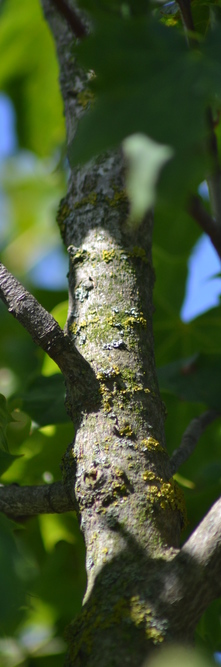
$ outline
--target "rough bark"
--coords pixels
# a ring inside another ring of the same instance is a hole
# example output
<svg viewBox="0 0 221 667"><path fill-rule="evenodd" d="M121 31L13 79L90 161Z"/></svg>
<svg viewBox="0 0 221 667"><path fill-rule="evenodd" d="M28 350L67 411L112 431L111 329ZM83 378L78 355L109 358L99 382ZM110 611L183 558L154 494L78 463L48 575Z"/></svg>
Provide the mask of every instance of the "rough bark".
<svg viewBox="0 0 221 667"><path fill-rule="evenodd" d="M40 514L61 513L77 509L72 499L69 495L66 487L60 482L56 482L52 484L32 486L20 486L16 484L6 485L8 486L0 485L0 512L4 512L7 516L17 520L24 519Z"/></svg>
<svg viewBox="0 0 221 667"><path fill-rule="evenodd" d="M219 566L221 547L220 517L221 503L215 505L184 547L180 549L180 531L185 522L185 508L181 491L170 476L170 463L165 445L164 424L164 409L159 392L156 375L152 326L153 309L152 298L154 279L151 252L153 218L150 214L137 231L127 229L128 204L124 188L124 165L120 151L101 157L85 167L71 172L67 196L61 203L57 219L70 257L69 286L70 305L65 335L57 329L53 321L46 318L44 332L38 330L38 343L51 352L50 334L55 331L53 358L58 357L67 384L67 406L74 423L76 436L63 458L63 481L67 497L77 504L77 510L86 548L87 588L81 615L68 629L69 650L66 661L66 667L140 666L150 651L161 643L174 640L192 641L196 623L209 602L220 593L221 584ZM60 66L60 81L64 102L68 142L72 137L87 102L87 73L80 71L72 51L73 33L49 0L42 0L44 12L54 35ZM26 326L20 315L20 303L26 303L23 295L16 306L12 293L13 313ZM0 296L10 308L7 288Z"/></svg>
<svg viewBox="0 0 221 667"><path fill-rule="evenodd" d="M124 187L124 164L119 151L101 157L85 167L71 172L67 196L61 204L58 219L63 239L70 256L69 287L70 302L67 329L69 335L91 369L96 386L93 394L90 388L90 377L85 377L90 397L90 406L86 410L83 399L74 410L76 437L64 458L64 478L71 490L74 484L73 466L69 467L70 460L75 462L75 492L80 523L86 547L87 588L82 613L71 625L67 634L70 646L66 666L141 665L148 652L161 642L175 640L192 641L195 627L202 612L217 593L212 585L208 585L208 570L211 566L209 556L206 566L194 549L199 540L204 540L208 529L203 526L184 549L179 550L180 529L185 521L185 511L181 492L170 476L170 465L165 446L164 425L164 409L160 398L155 369L152 324L153 311L152 298L154 279L151 256L152 216L148 216L137 232L126 227L128 208ZM55 38L61 74L60 79L66 118L68 143L72 137L87 100L87 73L80 71L72 51L73 35L65 22L56 14L48 0L43 0L44 11ZM216 544L219 505L211 534L211 543ZM69 386L69 411L73 418L73 396ZM215 558L219 562L220 546Z"/></svg>

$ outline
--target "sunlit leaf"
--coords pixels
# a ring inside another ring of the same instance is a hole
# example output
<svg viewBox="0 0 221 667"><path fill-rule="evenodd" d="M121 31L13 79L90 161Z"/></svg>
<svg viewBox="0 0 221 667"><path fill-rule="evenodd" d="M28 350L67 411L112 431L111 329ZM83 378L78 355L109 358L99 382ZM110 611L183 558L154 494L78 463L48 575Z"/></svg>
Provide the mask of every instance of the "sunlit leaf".
<svg viewBox="0 0 221 667"><path fill-rule="evenodd" d="M168 147L157 144L141 134L136 134L124 140L123 145L124 153L127 161L126 186L128 195L130 202L130 206L129 223L136 224L141 222L146 212L154 205L156 198L156 186L160 172L165 163L172 157L173 151Z"/></svg>
<svg viewBox="0 0 221 667"><path fill-rule="evenodd" d="M19 4L19 12L17 0L8 0L4 3L1 15L1 28L0 51L1 68L0 77L0 88L7 92L14 102L17 114L17 129L21 146L33 151L42 156L49 155L51 151L64 141L64 122L61 98L58 83L58 67L55 54L55 49L49 29L44 19L40 4L37 0L22 0Z"/></svg>

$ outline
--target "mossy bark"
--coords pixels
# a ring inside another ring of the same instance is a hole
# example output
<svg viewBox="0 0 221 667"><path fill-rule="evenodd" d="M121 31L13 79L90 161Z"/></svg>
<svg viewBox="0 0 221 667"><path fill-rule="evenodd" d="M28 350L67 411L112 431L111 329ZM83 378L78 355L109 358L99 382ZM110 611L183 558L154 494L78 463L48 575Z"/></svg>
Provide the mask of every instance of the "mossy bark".
<svg viewBox="0 0 221 667"><path fill-rule="evenodd" d="M82 613L69 629L67 635L70 648L65 665L83 666L141 665L149 650L166 640L181 637L187 622L173 623L168 610L171 603L160 595L170 577L172 563L178 552L181 527L185 520L182 495L171 478L164 433L164 407L160 397L155 368L152 324L153 312L152 296L154 280L151 253L153 219L150 214L137 231L127 227L128 204L124 188L124 166L121 152L115 152L101 157L86 167L71 172L67 195L60 205L58 219L63 239L70 255L68 333L87 364L82 366L85 389L76 401L76 387L68 384L67 405L76 430L75 439L63 458L64 480L77 498L80 524L85 540L88 583ZM44 11L54 33L61 72L60 81L64 101L68 141L73 136L76 122L83 112L87 95L87 74L80 71L72 53L72 36L65 23L54 11L48 0L43 0Z"/></svg>

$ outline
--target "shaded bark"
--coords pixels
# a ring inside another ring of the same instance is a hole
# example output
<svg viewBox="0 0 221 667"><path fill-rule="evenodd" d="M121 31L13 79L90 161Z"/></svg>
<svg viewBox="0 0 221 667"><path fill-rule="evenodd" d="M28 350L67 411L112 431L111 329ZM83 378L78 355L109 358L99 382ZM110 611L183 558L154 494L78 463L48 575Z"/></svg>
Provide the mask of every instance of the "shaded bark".
<svg viewBox="0 0 221 667"><path fill-rule="evenodd" d="M76 505L73 498L69 495L65 485L60 482L56 482L52 484L32 486L20 486L16 484L6 485L0 485L0 511L9 517L15 519L29 518L41 514L46 514L61 513L76 510Z"/></svg>
<svg viewBox="0 0 221 667"><path fill-rule="evenodd" d="M86 547L87 588L82 613L69 628L67 635L70 647L66 662L66 666L75 665L141 665L147 653L162 642L174 640L192 641L196 622L215 593L209 582L205 567L190 545L179 551L180 530L185 521L185 509L181 491L170 477L170 465L165 446L164 423L164 409L160 398L156 375L152 326L153 309L152 296L154 277L151 254L153 220L150 214L137 231L128 229L126 225L128 206L124 188L124 165L120 151L103 156L82 168L71 172L67 196L61 203L58 218L61 234L70 256L68 333L90 367L99 386L88 411L80 403L75 441L64 457L65 480L73 487L73 475L69 471L70 455L76 466L75 490L80 523ZM65 21L61 22L47 0L43 0L44 11L55 38L61 74L60 79L65 109L68 142L72 139L78 120L84 112L87 95L87 73L80 70L72 52L73 37ZM203 527L202 534L192 538L194 543L206 535ZM69 391L70 407L73 403L70 386Z"/></svg>
<svg viewBox="0 0 221 667"><path fill-rule="evenodd" d="M76 435L63 458L63 486L53 488L75 502L86 547L87 588L81 615L68 628L69 651L66 660L67 667L128 665L138 667L154 647L173 640L192 641L196 623L206 607L220 592L221 584L219 567L221 546L220 520L221 502L216 503L187 543L180 549L180 531L185 522L185 507L181 491L171 477L170 461L166 450L164 428L164 407L160 397L156 374L152 325L153 311L152 296L154 281L151 253L153 220L150 214L138 230L129 230L127 226L128 204L124 188L124 165L120 151L100 157L82 169L71 171L67 195L60 205L58 220L62 236L70 257L69 280L69 311L65 334L31 296L3 269L0 295L13 314L29 331L33 337L59 364L66 381L68 411L73 420ZM68 142L72 138L87 101L87 73L81 71L73 55L73 33L49 0L41 0L45 14L54 35L61 71L60 81L65 108Z"/></svg>

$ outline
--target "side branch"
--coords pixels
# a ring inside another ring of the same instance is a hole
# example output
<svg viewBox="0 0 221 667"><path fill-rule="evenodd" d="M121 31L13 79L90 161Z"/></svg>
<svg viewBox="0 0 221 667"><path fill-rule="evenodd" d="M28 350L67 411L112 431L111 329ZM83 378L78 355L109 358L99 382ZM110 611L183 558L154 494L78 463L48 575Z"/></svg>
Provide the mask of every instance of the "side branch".
<svg viewBox="0 0 221 667"><path fill-rule="evenodd" d="M189 31L193 32L196 30L195 29L192 16L190 0L177 0L177 3L179 7L182 19L184 26L188 32Z"/></svg>
<svg viewBox="0 0 221 667"><path fill-rule="evenodd" d="M209 137L209 144L208 142L209 151L212 157L213 163L212 168L212 172L207 179L209 189L211 205L212 209L215 219L216 225L219 230L221 229L221 170L220 166L217 139L214 129L215 125L212 114L211 108L209 108L207 112L208 123L210 132Z"/></svg>
<svg viewBox="0 0 221 667"><path fill-rule="evenodd" d="M208 513L186 542L170 562L166 566L162 576L159 598L160 610L166 605L167 611L167 616L170 620L176 640L185 637L185 641L193 641L194 630L200 618L211 602L221 595L221 570L220 566L221 558L221 498L212 507Z"/></svg>
<svg viewBox="0 0 221 667"><path fill-rule="evenodd" d="M188 208L188 213L192 216L202 229L209 237L221 260L221 230L217 226L214 220L210 214L206 210L203 206L199 197L195 195L191 197Z"/></svg>
<svg viewBox="0 0 221 667"><path fill-rule="evenodd" d="M42 348L57 364L66 378L69 378L71 373L73 379L74 370L79 367L79 360L80 356L75 349L74 345L67 334L66 335L57 322L50 313L41 306L35 297L27 291L15 277L0 262L0 298L4 303L10 312L30 334L34 342Z"/></svg>
<svg viewBox="0 0 221 667"><path fill-rule="evenodd" d="M72 31L76 37L81 39L87 35L87 31L85 26L73 8L70 8L66 1L67 0L51 0L52 4L54 4L59 12L63 15Z"/></svg>
<svg viewBox="0 0 221 667"><path fill-rule="evenodd" d="M0 512L2 512L8 516L13 518L32 517L39 514L61 513L69 511L74 511L76 508L74 501L70 496L66 488L62 482L56 482L50 485L29 486L7 485L9 486L0 485Z"/></svg>
<svg viewBox="0 0 221 667"><path fill-rule="evenodd" d="M208 513L181 549L181 553L190 557L197 564L200 569L204 568L204 580L207 584L210 601L218 597L221 593L221 569L220 565L221 559L221 497L212 507Z"/></svg>
<svg viewBox="0 0 221 667"><path fill-rule="evenodd" d="M173 475L177 472L179 468L190 456L194 450L196 446L198 441L206 427L216 419L220 415L214 410L208 410L198 417L193 419L188 426L183 435L179 448L174 451L170 459L170 467L171 475Z"/></svg>

